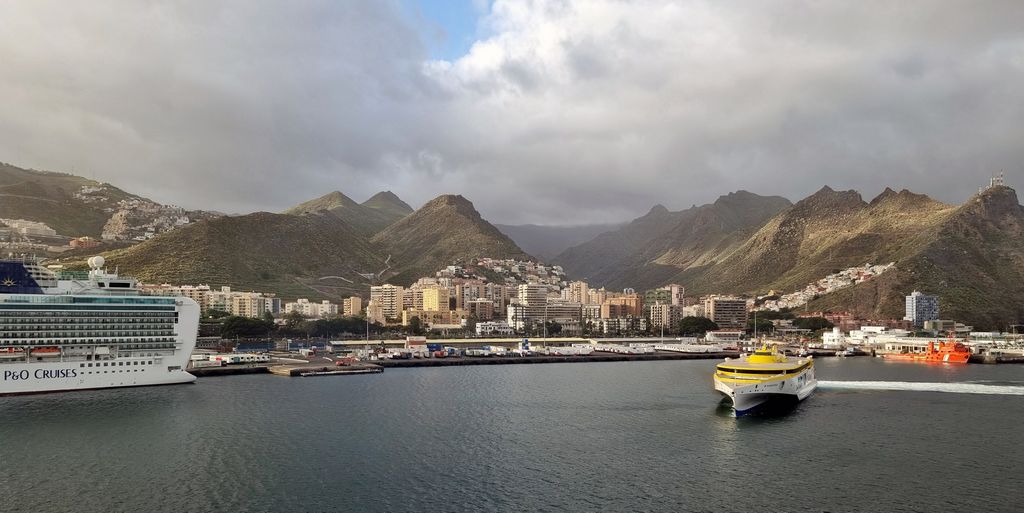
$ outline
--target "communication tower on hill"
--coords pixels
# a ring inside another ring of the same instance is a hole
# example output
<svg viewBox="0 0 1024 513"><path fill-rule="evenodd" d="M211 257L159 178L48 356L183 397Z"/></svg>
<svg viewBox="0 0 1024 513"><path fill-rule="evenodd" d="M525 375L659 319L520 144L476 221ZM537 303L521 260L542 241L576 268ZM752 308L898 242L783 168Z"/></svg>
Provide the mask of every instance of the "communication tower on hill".
<svg viewBox="0 0 1024 513"><path fill-rule="evenodd" d="M1005 175L1003 171L1001 171L990 179L989 187L983 187L979 188L979 194L991 188L1005 185Z"/></svg>
<svg viewBox="0 0 1024 513"><path fill-rule="evenodd" d="M990 187L1000 186L1004 186L1004 172L1000 171L999 173L990 179Z"/></svg>

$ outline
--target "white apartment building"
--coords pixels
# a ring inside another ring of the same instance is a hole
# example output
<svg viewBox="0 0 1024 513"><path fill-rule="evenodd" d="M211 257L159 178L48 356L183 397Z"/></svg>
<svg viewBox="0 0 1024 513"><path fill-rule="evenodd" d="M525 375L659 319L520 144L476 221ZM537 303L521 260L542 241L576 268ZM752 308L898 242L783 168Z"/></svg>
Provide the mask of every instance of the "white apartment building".
<svg viewBox="0 0 1024 513"><path fill-rule="evenodd" d="M285 313L291 313L296 312L306 317L317 318L321 318L338 315L339 311L338 305L325 300L318 303L310 302L308 299L302 298L294 302L286 303L284 306Z"/></svg>
<svg viewBox="0 0 1024 513"><path fill-rule="evenodd" d="M536 306L546 304L548 290L546 286L537 284L524 284L517 287L517 297L519 304Z"/></svg>
<svg viewBox="0 0 1024 513"><path fill-rule="evenodd" d="M650 306L650 321L652 328L659 329L663 327L669 329L677 325L681 318L682 308L676 305L672 304L655 303Z"/></svg>
<svg viewBox="0 0 1024 513"><path fill-rule="evenodd" d="M494 322L479 322L476 324L475 331L478 336L511 336L515 334L515 332L511 326L506 322L502 321L496 321Z"/></svg>

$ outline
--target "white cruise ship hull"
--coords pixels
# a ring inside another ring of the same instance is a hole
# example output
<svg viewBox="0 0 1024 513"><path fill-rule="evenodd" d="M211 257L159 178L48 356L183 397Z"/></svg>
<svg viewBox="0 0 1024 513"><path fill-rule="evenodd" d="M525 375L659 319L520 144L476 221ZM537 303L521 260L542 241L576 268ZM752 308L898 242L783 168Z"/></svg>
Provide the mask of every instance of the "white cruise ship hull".
<svg viewBox="0 0 1024 513"><path fill-rule="evenodd" d="M82 362L49 362L7 363L0 366L0 395L17 395L82 390L191 383L195 381L196 377L184 371L185 365L179 361L171 364L163 358L138 358L128 357L112 362L116 366L100 367L82 367Z"/></svg>
<svg viewBox="0 0 1024 513"><path fill-rule="evenodd" d="M200 314L199 305L192 299L180 297L154 297L138 295L134 281L118 278L99 269L103 259L95 258L99 260L85 280L59 280L38 265L22 261L0 260L0 395L10 395L186 383L195 382L195 377L185 371L197 337Z"/></svg>
<svg viewBox="0 0 1024 513"><path fill-rule="evenodd" d="M811 395L817 387L813 367L803 372L784 379L770 380L753 380L749 383L743 383L739 384L721 380L716 375L714 381L715 389L731 400L736 417L752 413L768 403L775 401L799 402Z"/></svg>

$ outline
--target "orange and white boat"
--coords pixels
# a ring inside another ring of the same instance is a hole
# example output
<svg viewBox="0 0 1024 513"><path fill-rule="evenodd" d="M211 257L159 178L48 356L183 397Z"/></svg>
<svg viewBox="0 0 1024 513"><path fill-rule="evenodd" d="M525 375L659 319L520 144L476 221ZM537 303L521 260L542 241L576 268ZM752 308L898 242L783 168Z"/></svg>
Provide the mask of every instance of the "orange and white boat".
<svg viewBox="0 0 1024 513"><path fill-rule="evenodd" d="M23 348L13 347L2 347L0 350L0 359L23 358L25 353Z"/></svg>
<svg viewBox="0 0 1024 513"><path fill-rule="evenodd" d="M960 342L950 339L949 341L941 342L929 342L927 350L923 352L915 353L899 353L882 355L885 359L909 361L932 363L967 363L971 353L969 348Z"/></svg>
<svg viewBox="0 0 1024 513"><path fill-rule="evenodd" d="M39 347L31 349L31 355L35 357L53 357L60 356L61 351L59 347L51 346L46 347Z"/></svg>

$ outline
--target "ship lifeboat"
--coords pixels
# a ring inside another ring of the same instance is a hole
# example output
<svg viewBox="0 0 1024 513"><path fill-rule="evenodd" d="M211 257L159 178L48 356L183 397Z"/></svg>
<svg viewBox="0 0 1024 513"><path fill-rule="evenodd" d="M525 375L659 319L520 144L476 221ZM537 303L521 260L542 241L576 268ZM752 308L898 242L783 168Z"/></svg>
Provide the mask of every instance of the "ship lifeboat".
<svg viewBox="0 0 1024 513"><path fill-rule="evenodd" d="M61 351L59 347L49 346L51 347L41 347L32 349L31 352L32 356L39 357L53 357L60 356Z"/></svg>
<svg viewBox="0 0 1024 513"><path fill-rule="evenodd" d="M2 347L0 350L0 359L22 358L25 352L23 348L11 347Z"/></svg>

